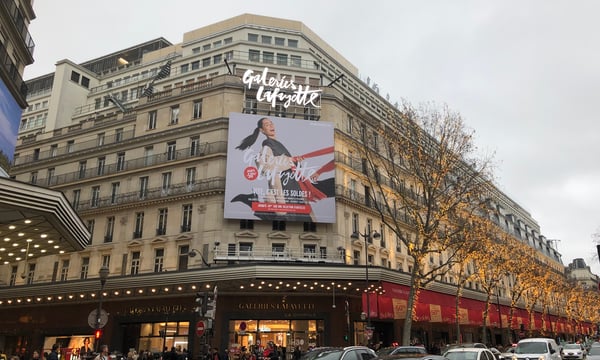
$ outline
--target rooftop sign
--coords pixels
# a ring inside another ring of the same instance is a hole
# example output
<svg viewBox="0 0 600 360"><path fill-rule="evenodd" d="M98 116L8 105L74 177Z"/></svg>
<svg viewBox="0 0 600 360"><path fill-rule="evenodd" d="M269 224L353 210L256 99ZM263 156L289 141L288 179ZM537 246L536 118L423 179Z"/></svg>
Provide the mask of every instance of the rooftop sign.
<svg viewBox="0 0 600 360"><path fill-rule="evenodd" d="M283 76L279 79L272 77L267 77L268 69L266 66L260 74L255 74L254 70L247 70L243 76L243 82L250 90L254 85L258 86L256 97L257 101L270 103L271 107L275 107L278 101L282 102L285 108L292 104L302 106L310 105L319 108L318 101L320 97L322 90L312 90L309 85L302 85L296 84L290 79Z"/></svg>

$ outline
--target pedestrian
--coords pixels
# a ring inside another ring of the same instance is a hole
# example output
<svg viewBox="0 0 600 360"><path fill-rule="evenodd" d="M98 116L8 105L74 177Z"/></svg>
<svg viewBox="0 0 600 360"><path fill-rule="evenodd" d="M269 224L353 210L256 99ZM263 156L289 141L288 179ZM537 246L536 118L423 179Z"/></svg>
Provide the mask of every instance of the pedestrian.
<svg viewBox="0 0 600 360"><path fill-rule="evenodd" d="M100 353L96 356L95 360L109 360L109 350L108 345L101 345L99 349L100 351Z"/></svg>
<svg viewBox="0 0 600 360"><path fill-rule="evenodd" d="M53 346L52 344L52 349L48 356L47 355L47 360L59 360L59 348L60 348L59 344L54 344Z"/></svg>

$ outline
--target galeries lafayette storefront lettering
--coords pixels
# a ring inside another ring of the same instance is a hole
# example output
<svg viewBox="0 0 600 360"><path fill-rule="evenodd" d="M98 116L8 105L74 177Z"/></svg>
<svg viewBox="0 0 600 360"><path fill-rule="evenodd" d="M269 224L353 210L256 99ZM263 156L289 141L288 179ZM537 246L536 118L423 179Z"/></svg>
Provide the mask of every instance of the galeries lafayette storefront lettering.
<svg viewBox="0 0 600 360"><path fill-rule="evenodd" d="M284 310L288 311L293 310L302 311L311 310L315 310L315 303L239 303L237 307L241 310Z"/></svg>
<svg viewBox="0 0 600 360"><path fill-rule="evenodd" d="M285 75L279 79L272 77L267 77L268 72L268 68L265 67L261 74L255 74L254 70L247 70L243 76L243 82L250 90L254 84L258 86L256 97L257 101L266 102L270 103L274 108L279 100L285 108L292 104L303 106L310 105L317 108L322 90L312 90L309 85L304 85L296 84L290 79L288 80Z"/></svg>

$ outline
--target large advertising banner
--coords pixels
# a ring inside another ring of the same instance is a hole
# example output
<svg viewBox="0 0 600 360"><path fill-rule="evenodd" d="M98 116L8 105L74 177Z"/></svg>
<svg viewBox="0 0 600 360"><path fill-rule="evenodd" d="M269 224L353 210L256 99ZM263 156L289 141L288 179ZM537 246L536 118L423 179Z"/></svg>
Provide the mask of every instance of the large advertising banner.
<svg viewBox="0 0 600 360"><path fill-rule="evenodd" d="M335 223L334 132L333 122L300 120L260 115L231 113L229 120L229 127L224 215L225 218L256 220L271 220L331 223Z"/></svg>
<svg viewBox="0 0 600 360"><path fill-rule="evenodd" d="M10 92L2 80L0 80L0 149L5 156L12 162L14 154L22 110L11 94Z"/></svg>

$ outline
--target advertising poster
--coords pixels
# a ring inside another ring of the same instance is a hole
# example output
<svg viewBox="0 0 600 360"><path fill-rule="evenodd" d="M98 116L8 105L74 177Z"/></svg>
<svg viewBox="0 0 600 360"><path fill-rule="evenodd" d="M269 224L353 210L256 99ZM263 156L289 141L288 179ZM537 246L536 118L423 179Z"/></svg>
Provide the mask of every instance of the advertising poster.
<svg viewBox="0 0 600 360"><path fill-rule="evenodd" d="M334 130L332 122L300 120L252 114L230 113L224 214L224 218L256 220L335 223L334 138Z"/></svg>
<svg viewBox="0 0 600 360"><path fill-rule="evenodd" d="M5 156L12 162L16 143L22 110L15 100L2 80L0 80L0 149Z"/></svg>

